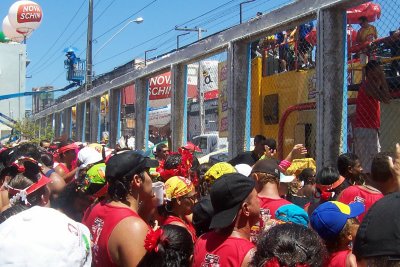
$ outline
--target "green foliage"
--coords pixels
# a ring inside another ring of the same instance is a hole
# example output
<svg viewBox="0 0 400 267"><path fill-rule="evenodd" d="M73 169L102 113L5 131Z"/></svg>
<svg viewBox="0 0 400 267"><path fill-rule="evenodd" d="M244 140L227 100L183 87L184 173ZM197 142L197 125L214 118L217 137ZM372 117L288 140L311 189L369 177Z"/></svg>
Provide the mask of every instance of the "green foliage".
<svg viewBox="0 0 400 267"><path fill-rule="evenodd" d="M52 140L54 136L54 130L51 125L48 125L44 128L41 127L39 123L37 123L33 120L28 118L25 118L25 119L18 121L15 125L12 138L13 137L17 137L17 138L22 140L23 141L28 141L39 144L41 140Z"/></svg>

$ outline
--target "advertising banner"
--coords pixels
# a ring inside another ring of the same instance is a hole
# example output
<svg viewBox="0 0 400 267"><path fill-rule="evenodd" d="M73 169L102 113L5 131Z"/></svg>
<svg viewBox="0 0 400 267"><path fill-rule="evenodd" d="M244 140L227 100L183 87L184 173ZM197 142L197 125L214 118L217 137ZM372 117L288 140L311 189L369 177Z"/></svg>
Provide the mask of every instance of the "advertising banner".
<svg viewBox="0 0 400 267"><path fill-rule="evenodd" d="M218 123L219 137L228 137L228 103L227 80L227 73L228 71L226 62L220 62L218 65L218 87L219 91L218 104Z"/></svg>

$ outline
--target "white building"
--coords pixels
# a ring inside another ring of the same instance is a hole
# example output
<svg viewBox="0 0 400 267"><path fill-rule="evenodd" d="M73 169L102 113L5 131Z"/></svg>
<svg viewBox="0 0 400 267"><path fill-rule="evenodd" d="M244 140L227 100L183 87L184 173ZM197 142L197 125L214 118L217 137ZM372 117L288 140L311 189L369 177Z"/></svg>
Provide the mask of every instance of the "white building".
<svg viewBox="0 0 400 267"><path fill-rule="evenodd" d="M25 92L26 70L26 45L17 43L0 43L0 96L9 94ZM0 100L0 113L10 117L15 120L23 119L25 115L25 97L18 97L4 100ZM7 135L11 132L11 128L7 126L2 122L9 122L1 116L0 119L0 137Z"/></svg>

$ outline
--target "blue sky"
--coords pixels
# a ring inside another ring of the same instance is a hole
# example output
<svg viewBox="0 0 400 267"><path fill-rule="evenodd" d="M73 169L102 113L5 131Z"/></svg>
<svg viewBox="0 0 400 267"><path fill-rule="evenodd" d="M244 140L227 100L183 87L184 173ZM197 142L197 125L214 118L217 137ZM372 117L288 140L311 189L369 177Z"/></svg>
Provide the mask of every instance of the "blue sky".
<svg viewBox="0 0 400 267"><path fill-rule="evenodd" d="M135 58L143 58L146 50L157 48L157 50L149 53L149 57L155 56L176 48L176 36L182 33L173 30L176 25L192 28L198 26L208 30L202 36L206 36L238 23L239 19L239 4L245 0L171 0L94 0L94 37L93 54L112 36L130 20L140 17L144 17L144 22L140 24L131 23L100 51L93 61L94 65L93 69L96 75L109 71ZM44 17L41 25L27 41L28 58L32 61L27 70L27 75L32 77L27 79L26 90L39 86L52 85L56 88L61 88L67 85L63 63L65 58L63 49L71 45L79 49L77 55L81 54L81 58L85 58L88 0L72 0L68 1L52 0L35 0L42 8ZM381 36L386 36L389 31L400 26L399 17L400 4L395 0L377 0L382 6L382 16L377 26ZM243 16L244 20L251 18L259 11L266 12L291 2L291 0L256 0L243 6ZM0 0L0 19L6 16L9 8L16 0ZM181 46L197 40L197 33L192 33L181 37ZM31 100L27 98L27 106L30 107ZM210 11L207 15L200 17L198 16Z"/></svg>
<svg viewBox="0 0 400 267"><path fill-rule="evenodd" d="M172 30L176 25L185 26L191 28L199 26L208 30L203 35L203 37L239 23L239 3L244 0L225 0L221 1L209 0L196 1L180 0L143 0L139 1L125 0L94 0L94 37L93 54L110 38L130 20L140 17L144 17L144 22L140 24L131 23L122 31L106 46L102 49L94 59L94 71L96 75L106 72L135 58L143 58L146 50L157 48L157 50L148 54L149 58L176 48L176 35L183 33ZM52 85L56 88L61 88L68 84L65 78L65 71L63 66L64 58L63 49L71 45L79 49L77 55L81 54L81 58L85 58L88 0L73 0L67 1L35 0L43 9L43 20L41 25L27 41L28 58L32 61L27 70L27 75L32 77L27 79L26 90L39 86ZM255 15L257 11L265 11L274 9L291 1L288 0L257 0L243 6L243 16L245 20ZM7 14L9 8L16 0L0 0L0 15L1 21ZM193 33L181 37L180 42L182 46L197 40L197 33ZM222 5L222 7L200 18L195 18ZM165 34L153 40L149 40L165 32ZM27 99L27 106L30 106L31 99Z"/></svg>

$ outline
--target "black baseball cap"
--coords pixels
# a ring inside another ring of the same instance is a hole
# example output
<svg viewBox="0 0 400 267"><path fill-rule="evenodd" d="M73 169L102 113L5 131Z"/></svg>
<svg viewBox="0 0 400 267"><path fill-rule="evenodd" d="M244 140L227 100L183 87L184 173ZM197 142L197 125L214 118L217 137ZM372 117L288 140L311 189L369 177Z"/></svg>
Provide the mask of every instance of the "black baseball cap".
<svg viewBox="0 0 400 267"><path fill-rule="evenodd" d="M397 260L400 260L400 192L396 192L388 195L378 201L369 209L358 230L353 247L353 253L359 259L363 258L385 256L392 257Z"/></svg>
<svg viewBox="0 0 400 267"><path fill-rule="evenodd" d="M211 202L214 209L214 215L211 220L210 229L221 229L229 226L233 223L240 208L243 202L249 195L255 187L255 183L254 179L245 176L239 173L228 173L230 174L225 174L215 181L211 188L210 192Z"/></svg>
<svg viewBox="0 0 400 267"><path fill-rule="evenodd" d="M106 165L106 171L105 169L106 178L107 182L112 182L121 178L125 176L130 175L138 174L149 168L153 168L158 166L159 164L157 160L150 159L149 157L146 157L141 154L134 151L128 151L123 153L112 156L108 161Z"/></svg>
<svg viewBox="0 0 400 267"><path fill-rule="evenodd" d="M258 160L254 165L252 169L251 173L259 172L262 173L266 173L274 176L278 178L280 177L279 165L278 164L277 160L273 159L266 159L264 160Z"/></svg>

